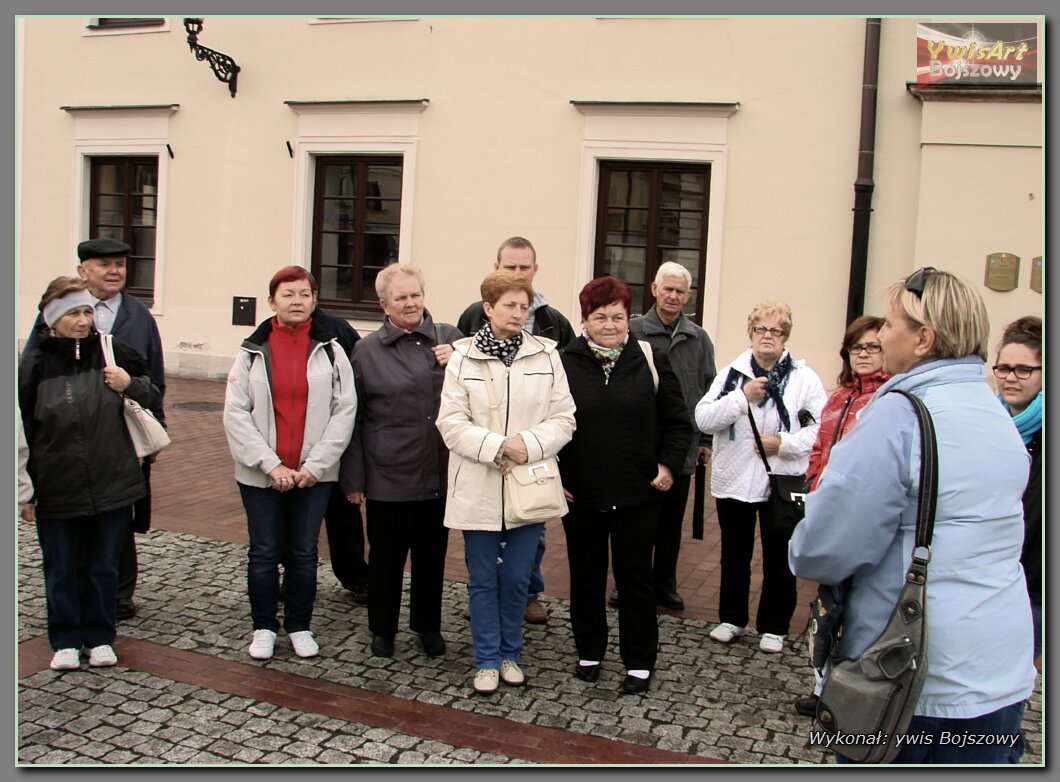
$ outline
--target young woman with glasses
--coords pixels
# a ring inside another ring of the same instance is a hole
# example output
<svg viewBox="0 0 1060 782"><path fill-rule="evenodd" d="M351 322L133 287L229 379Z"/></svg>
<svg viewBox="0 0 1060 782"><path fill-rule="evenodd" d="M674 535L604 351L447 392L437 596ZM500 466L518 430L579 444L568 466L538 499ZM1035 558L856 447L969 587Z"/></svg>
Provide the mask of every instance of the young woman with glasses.
<svg viewBox="0 0 1060 782"><path fill-rule="evenodd" d="M1023 505L1025 533L1021 558L1031 603L1034 635L1034 658L1038 664L1042 648L1042 494L1041 483L1043 468L1042 416L1043 412L1042 321L1040 317L1028 316L1014 321L1005 328L998 350L996 363L993 367L1000 399L1013 420L1031 459L1030 478L1023 496Z"/></svg>

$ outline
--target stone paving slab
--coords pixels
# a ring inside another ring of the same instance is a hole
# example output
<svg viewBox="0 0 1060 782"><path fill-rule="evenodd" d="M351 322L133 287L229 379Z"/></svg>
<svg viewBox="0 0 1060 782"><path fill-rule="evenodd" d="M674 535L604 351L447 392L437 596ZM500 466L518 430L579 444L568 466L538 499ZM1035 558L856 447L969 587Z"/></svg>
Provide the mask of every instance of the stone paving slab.
<svg viewBox="0 0 1060 782"><path fill-rule="evenodd" d="M460 613L467 600L465 584L448 580L443 593L443 629L450 648L446 656L430 660L420 653L413 634L399 632L394 659L371 657L365 609L352 604L327 567L321 567L313 628L322 654L306 661L295 657L281 632L274 659L256 666L452 709L454 722L465 712L647 747L743 764L830 764L831 758L805 745L811 722L791 712L790 702L813 684L801 639L776 656L760 653L753 635L727 648L708 640L708 622L661 615L659 667L651 691L642 698L623 697L616 692L623 671L617 658L606 660L600 681L594 685L575 680L570 671L576 659L566 601L548 598L552 615L547 625L526 626L523 666L529 680L526 688L504 689L488 699L471 694L470 628ZM19 681L19 762L30 764L101 763L311 763L508 763L508 757L312 714L252 701L119 667L60 676L46 670ZM156 531L138 537L142 573L136 594L142 614L118 627L122 636L195 652L209 659L251 662L245 651L251 633L245 583L246 546L174 532ZM31 525L19 524L18 640L24 643L45 633L44 595L39 550ZM1041 691L1027 704L1025 764L1041 764Z"/></svg>

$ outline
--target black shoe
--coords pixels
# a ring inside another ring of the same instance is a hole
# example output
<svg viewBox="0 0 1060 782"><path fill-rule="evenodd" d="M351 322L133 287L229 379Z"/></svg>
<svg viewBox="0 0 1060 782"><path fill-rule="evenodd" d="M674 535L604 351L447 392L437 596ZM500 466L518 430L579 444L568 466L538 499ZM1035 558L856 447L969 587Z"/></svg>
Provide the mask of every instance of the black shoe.
<svg viewBox="0 0 1060 782"><path fill-rule="evenodd" d="M133 618L136 614L136 606L132 598L117 598L115 616L116 622Z"/></svg>
<svg viewBox="0 0 1060 782"><path fill-rule="evenodd" d="M424 653L429 657L439 657L445 654L446 650L446 644L441 632L432 632L430 633L424 633L419 635L420 640ZM391 642L391 652L393 647Z"/></svg>
<svg viewBox="0 0 1060 782"><path fill-rule="evenodd" d="M793 704L795 712L802 716L811 717L816 717L817 705L819 701L819 696L815 695L811 695L797 698Z"/></svg>
<svg viewBox="0 0 1060 782"><path fill-rule="evenodd" d="M389 658L393 657L394 651L394 638L380 635L373 635L371 645L371 652L373 656Z"/></svg>
<svg viewBox="0 0 1060 782"><path fill-rule="evenodd" d="M660 592L656 594L656 602L668 609L680 611L684 610L685 606L683 599L677 592L673 591L664 593Z"/></svg>
<svg viewBox="0 0 1060 782"><path fill-rule="evenodd" d="M619 604L619 595L618 590L616 587L612 592L609 598L608 603L609 607L618 608Z"/></svg>
<svg viewBox="0 0 1060 782"><path fill-rule="evenodd" d="M578 663L575 669L575 676L582 681L593 683L598 680L600 672L600 664L590 665L585 665Z"/></svg>
<svg viewBox="0 0 1060 782"><path fill-rule="evenodd" d="M639 678L631 675L627 675L619 689L622 694L639 694L648 691L652 678L652 673L646 678Z"/></svg>
<svg viewBox="0 0 1060 782"><path fill-rule="evenodd" d="M350 587L345 587L350 594L350 597L353 603L357 605L367 605L368 601L368 593L367 586L362 584L357 584Z"/></svg>

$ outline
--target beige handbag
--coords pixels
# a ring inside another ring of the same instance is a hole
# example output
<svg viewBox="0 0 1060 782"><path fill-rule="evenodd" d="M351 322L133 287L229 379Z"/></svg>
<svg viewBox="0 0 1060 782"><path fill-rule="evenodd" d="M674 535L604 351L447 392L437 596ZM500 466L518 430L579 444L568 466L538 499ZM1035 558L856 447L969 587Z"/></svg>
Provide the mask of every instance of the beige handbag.
<svg viewBox="0 0 1060 782"><path fill-rule="evenodd" d="M171 443L171 439L162 425L149 410L144 409L140 404L121 393L125 422L137 456L141 459L158 452ZM113 335L103 333L100 338L106 366L117 367L113 351Z"/></svg>
<svg viewBox="0 0 1060 782"><path fill-rule="evenodd" d="M569 511L563 491L557 458L553 456L539 461L515 466L503 477L504 495L504 522L532 522L545 521L563 516ZM483 368L490 407L492 430L503 435L504 431L500 423L499 407L493 383L490 360L478 362Z"/></svg>

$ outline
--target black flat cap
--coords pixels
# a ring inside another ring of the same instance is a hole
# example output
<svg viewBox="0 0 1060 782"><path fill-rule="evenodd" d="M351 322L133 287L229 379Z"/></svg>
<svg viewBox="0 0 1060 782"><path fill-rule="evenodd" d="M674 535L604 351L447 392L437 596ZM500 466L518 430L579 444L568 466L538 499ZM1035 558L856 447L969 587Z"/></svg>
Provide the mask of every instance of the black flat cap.
<svg viewBox="0 0 1060 782"><path fill-rule="evenodd" d="M130 255L131 247L126 243L109 238L98 238L81 242L77 248L78 259L84 261L88 259Z"/></svg>

